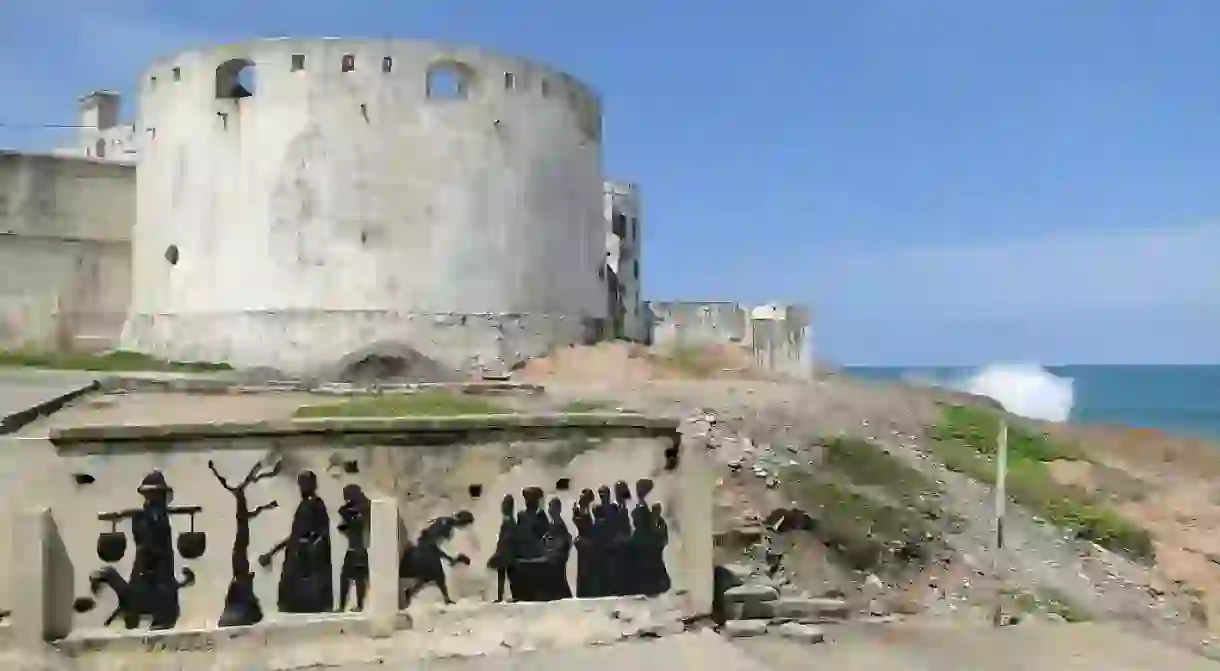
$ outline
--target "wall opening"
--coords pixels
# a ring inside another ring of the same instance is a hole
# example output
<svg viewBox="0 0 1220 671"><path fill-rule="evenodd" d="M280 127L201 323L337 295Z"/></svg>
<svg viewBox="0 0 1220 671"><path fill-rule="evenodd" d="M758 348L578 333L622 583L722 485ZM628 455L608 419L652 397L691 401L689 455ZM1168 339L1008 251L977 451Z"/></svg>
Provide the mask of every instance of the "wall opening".
<svg viewBox="0 0 1220 671"><path fill-rule="evenodd" d="M516 89L517 85L516 77L514 73L510 72L504 72L504 83L505 89L510 90Z"/></svg>
<svg viewBox="0 0 1220 671"><path fill-rule="evenodd" d="M468 97L473 71L463 64L454 62L443 62L432 65L427 71L427 97L435 99L463 99Z"/></svg>
<svg viewBox="0 0 1220 671"><path fill-rule="evenodd" d="M180 258L179 248L175 245L171 244L166 249L164 255L167 262L172 266L176 266Z"/></svg>
<svg viewBox="0 0 1220 671"><path fill-rule="evenodd" d="M254 63L246 58L230 59L216 68L216 99L240 99L253 96L256 88L256 75Z"/></svg>
<svg viewBox="0 0 1220 671"><path fill-rule="evenodd" d="M173 81L177 82L181 80L181 67L174 67L172 70L172 77Z"/></svg>
<svg viewBox="0 0 1220 671"><path fill-rule="evenodd" d="M382 73L388 73L392 72L393 64L393 59L388 56L382 59Z"/></svg>
<svg viewBox="0 0 1220 671"><path fill-rule="evenodd" d="M305 68L305 54L293 54L291 58L291 71L295 72L298 71L303 71Z"/></svg>
<svg viewBox="0 0 1220 671"><path fill-rule="evenodd" d="M98 158L104 158L106 153L106 144L104 139L100 139L96 141L95 148L95 156Z"/></svg>
<svg viewBox="0 0 1220 671"><path fill-rule="evenodd" d="M483 492L483 486L480 484L472 484L468 486L468 492L471 498L477 499L481 497Z"/></svg>
<svg viewBox="0 0 1220 671"><path fill-rule="evenodd" d="M548 97L550 94L550 82L545 79L541 81L541 95L544 97Z"/></svg>
<svg viewBox="0 0 1220 671"><path fill-rule="evenodd" d="M350 72L355 70L355 56L352 54L346 54L342 57L341 66L342 72Z"/></svg>

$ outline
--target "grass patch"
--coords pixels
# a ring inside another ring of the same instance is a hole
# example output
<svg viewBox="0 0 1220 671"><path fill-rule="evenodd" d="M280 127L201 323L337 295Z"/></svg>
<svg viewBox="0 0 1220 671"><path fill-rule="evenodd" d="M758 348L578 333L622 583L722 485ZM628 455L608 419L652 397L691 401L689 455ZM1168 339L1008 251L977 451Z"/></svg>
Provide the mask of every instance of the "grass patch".
<svg viewBox="0 0 1220 671"><path fill-rule="evenodd" d="M445 416L479 414L506 414L514 411L485 398L438 391L410 394L361 398L333 404L300 407L293 415L298 418L348 417L390 417Z"/></svg>
<svg viewBox="0 0 1220 671"><path fill-rule="evenodd" d="M854 484L882 487L896 495L902 502L919 508L926 507L926 498L939 494L940 488L935 481L886 452L880 445L864 439L847 437L837 437L821 442L825 448L824 465L843 474Z"/></svg>
<svg viewBox="0 0 1220 671"><path fill-rule="evenodd" d="M1078 537L1142 560L1154 558L1151 534L1107 507L1103 501L1077 487L1059 484L1053 478L1047 466L1047 461L1084 459L1084 455L1077 447L1058 444L1043 435L1009 423L1009 469L1007 485L1010 498L1056 525L1072 531ZM933 450L947 468L990 485L995 485L995 453L1000 417L992 411L966 407L948 407L943 410L942 422L931 430Z"/></svg>
<svg viewBox="0 0 1220 671"><path fill-rule="evenodd" d="M38 353L18 351L0 351L0 367L28 367L63 370L112 371L200 372L213 372L233 370L228 364L205 362L177 362L160 360L150 356L134 352L120 351L97 355L85 354L70 354Z"/></svg>
<svg viewBox="0 0 1220 671"><path fill-rule="evenodd" d="M600 400L576 400L565 405L560 412L569 413L582 413L612 411L614 408L614 404L608 401Z"/></svg>
<svg viewBox="0 0 1220 671"><path fill-rule="evenodd" d="M703 348L692 346L675 346L662 358L665 365L675 371L691 377L700 378L710 377L719 371L722 367L721 363Z"/></svg>
<svg viewBox="0 0 1220 671"><path fill-rule="evenodd" d="M780 477L785 493L802 509L816 521L815 532L821 536L823 541L853 569L865 571L883 572L893 558L901 559L900 564L904 564L917 557L927 559L932 549L927 540L930 536L935 544L939 536L920 514L908 508L888 505L874 500L806 469L789 467Z"/></svg>
<svg viewBox="0 0 1220 671"><path fill-rule="evenodd" d="M1041 612L1055 615L1070 623L1085 622L1093 619L1090 613L1073 605L1059 590L1044 588L1032 592L1021 590L1005 590L1006 594L1018 612L1024 614Z"/></svg>

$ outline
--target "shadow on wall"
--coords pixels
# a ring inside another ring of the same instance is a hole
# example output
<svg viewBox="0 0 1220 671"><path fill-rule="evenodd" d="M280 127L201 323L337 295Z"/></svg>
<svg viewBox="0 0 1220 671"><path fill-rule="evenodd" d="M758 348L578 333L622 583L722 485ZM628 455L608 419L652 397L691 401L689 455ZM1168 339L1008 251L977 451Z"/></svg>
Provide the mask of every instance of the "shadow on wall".
<svg viewBox="0 0 1220 671"><path fill-rule="evenodd" d="M462 377L454 370L428 357L406 344L395 341L383 341L368 345L341 358L338 362L322 371L321 376L324 380L362 385L378 382L447 382L458 381Z"/></svg>

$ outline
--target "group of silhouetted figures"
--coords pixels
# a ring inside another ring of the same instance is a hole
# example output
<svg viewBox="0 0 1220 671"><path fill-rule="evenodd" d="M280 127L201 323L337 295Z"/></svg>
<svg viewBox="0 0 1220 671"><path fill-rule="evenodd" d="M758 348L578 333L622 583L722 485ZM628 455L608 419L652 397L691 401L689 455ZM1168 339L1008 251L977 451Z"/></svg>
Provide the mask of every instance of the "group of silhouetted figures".
<svg viewBox="0 0 1220 671"><path fill-rule="evenodd" d="M659 504L649 504L648 497L654 487L651 479L637 481L633 507L631 489L623 480L616 483L613 492L606 485L598 489L597 497L591 489L584 489L572 509L572 521L577 533L574 538L563 518L563 503L557 498L552 498L543 512L544 491L536 486L521 491L525 509L515 513L515 498L507 494L502 501L502 518L496 550L488 565L498 576L497 601L504 601L507 586L514 601L551 601L575 596L583 598L663 593L670 589L670 579L663 557L668 540L668 527ZM575 594L568 583L567 565L573 547L577 554Z"/></svg>

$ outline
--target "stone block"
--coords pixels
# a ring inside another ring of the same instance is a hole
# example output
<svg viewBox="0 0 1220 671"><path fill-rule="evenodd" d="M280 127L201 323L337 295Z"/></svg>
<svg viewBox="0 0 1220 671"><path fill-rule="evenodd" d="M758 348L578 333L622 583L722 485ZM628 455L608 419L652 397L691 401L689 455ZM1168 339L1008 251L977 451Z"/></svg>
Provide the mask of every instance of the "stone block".
<svg viewBox="0 0 1220 671"><path fill-rule="evenodd" d="M740 611L738 615L739 619L764 619L769 620L775 617L775 607L776 601L746 601L733 605L740 606Z"/></svg>
<svg viewBox="0 0 1220 671"><path fill-rule="evenodd" d="M783 597L777 600L773 605L774 617L802 620L843 619L849 617L850 613L848 605L844 599L826 598Z"/></svg>
<svg viewBox="0 0 1220 671"><path fill-rule="evenodd" d="M742 564L732 563L721 565L727 576L731 577L732 581L732 587L740 586L750 579L752 572L751 568Z"/></svg>
<svg viewBox="0 0 1220 671"><path fill-rule="evenodd" d="M743 585L729 589L725 593L725 601L731 603L761 602L774 601L778 599L778 592L774 587L757 585Z"/></svg>
<svg viewBox="0 0 1220 671"><path fill-rule="evenodd" d="M723 632L728 638L738 638L753 637L763 635L767 633L768 623L764 620L730 620L724 625Z"/></svg>
<svg viewBox="0 0 1220 671"><path fill-rule="evenodd" d="M822 629L812 625L802 624L794 622L791 622L780 625L774 629L781 636L795 641L810 644L819 643L823 642L825 637Z"/></svg>
<svg viewBox="0 0 1220 671"><path fill-rule="evenodd" d="M376 499L371 501L369 527L369 627L370 635L377 637L392 636L396 628L400 594L398 568L400 544L400 515L395 499Z"/></svg>
<svg viewBox="0 0 1220 671"><path fill-rule="evenodd" d="M73 620L73 567L50 510L45 508L18 512L12 527L11 595L14 600L12 608L12 622L15 646L27 650L40 650L45 643L67 637L71 631Z"/></svg>

